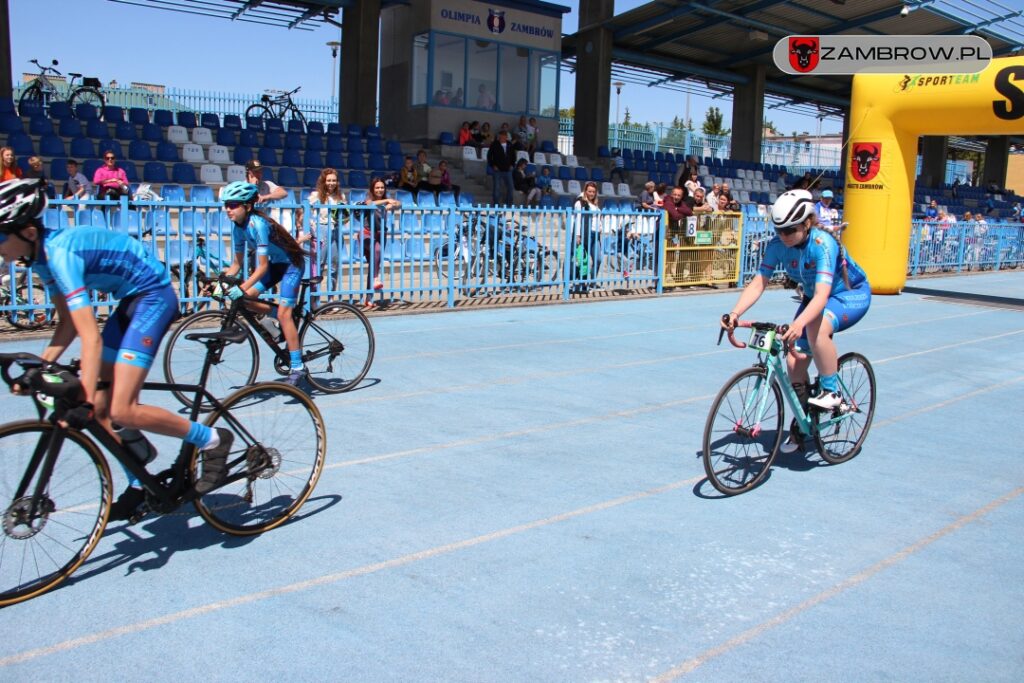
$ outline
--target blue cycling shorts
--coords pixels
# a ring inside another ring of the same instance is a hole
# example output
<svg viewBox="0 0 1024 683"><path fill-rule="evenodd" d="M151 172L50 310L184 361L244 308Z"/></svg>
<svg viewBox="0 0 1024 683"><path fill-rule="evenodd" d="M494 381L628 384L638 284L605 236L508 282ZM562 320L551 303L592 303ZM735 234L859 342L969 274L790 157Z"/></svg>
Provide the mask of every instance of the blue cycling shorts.
<svg viewBox="0 0 1024 683"><path fill-rule="evenodd" d="M296 306L303 269L290 263L270 263L267 271L260 280L260 284L265 292L280 283L279 304L290 307Z"/></svg>
<svg viewBox="0 0 1024 683"><path fill-rule="evenodd" d="M102 360L110 364L121 363L143 368L148 370L151 366L161 341L169 326L179 315L178 299L172 286L168 285L160 289L128 297L120 301L119 305L104 327L101 336L103 344Z"/></svg>
<svg viewBox="0 0 1024 683"><path fill-rule="evenodd" d="M869 309L871 300L870 284L866 280L853 289L831 294L822 315L828 318L832 326L833 333L842 331L851 327L861 320ZM795 346L803 352L809 352L809 346L805 330ZM799 316L810 302L810 298L805 298L797 309L794 319Z"/></svg>

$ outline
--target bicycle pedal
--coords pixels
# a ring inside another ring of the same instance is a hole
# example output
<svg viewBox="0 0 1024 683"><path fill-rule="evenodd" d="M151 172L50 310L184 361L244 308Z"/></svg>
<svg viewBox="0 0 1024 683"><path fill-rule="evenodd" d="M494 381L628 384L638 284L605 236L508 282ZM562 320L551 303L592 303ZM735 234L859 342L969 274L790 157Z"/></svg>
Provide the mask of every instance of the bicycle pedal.
<svg viewBox="0 0 1024 683"><path fill-rule="evenodd" d="M131 514L127 521L128 525L134 525L140 521L152 511L148 503L143 503Z"/></svg>

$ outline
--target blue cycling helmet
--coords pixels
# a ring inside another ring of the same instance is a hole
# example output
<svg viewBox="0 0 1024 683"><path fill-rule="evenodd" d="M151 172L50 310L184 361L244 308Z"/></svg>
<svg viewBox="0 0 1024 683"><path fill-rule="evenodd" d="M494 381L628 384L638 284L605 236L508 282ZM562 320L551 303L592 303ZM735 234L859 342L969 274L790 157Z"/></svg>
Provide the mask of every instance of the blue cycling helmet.
<svg viewBox="0 0 1024 683"><path fill-rule="evenodd" d="M258 195L258 186L254 184L241 181L236 181L228 184L221 191L220 198L221 202L240 202L247 203L255 201Z"/></svg>

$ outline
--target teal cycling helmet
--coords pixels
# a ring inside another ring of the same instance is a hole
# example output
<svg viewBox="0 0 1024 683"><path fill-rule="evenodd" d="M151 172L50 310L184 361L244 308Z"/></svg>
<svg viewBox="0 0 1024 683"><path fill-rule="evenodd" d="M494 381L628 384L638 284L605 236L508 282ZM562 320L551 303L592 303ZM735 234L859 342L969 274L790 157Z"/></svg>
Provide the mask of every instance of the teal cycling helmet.
<svg viewBox="0 0 1024 683"><path fill-rule="evenodd" d="M228 184L221 191L220 198L221 202L241 202L245 203L254 202L258 195L258 186L254 184L241 181L236 181Z"/></svg>

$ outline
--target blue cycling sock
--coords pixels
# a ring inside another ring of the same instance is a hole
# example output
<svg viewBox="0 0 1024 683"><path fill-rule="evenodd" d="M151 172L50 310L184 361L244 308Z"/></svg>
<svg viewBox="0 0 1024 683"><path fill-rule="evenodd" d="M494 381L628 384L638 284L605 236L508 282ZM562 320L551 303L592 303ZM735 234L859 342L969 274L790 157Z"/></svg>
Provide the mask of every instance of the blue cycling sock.
<svg viewBox="0 0 1024 683"><path fill-rule="evenodd" d="M303 368L302 355L301 350L290 350L290 370L300 370Z"/></svg>
<svg viewBox="0 0 1024 683"><path fill-rule="evenodd" d="M829 375L822 375L819 377L820 385L822 391L835 392L839 391L838 373L834 373Z"/></svg>
<svg viewBox="0 0 1024 683"><path fill-rule="evenodd" d="M212 436L212 430L207 426L194 422L190 422L190 430L183 440L189 443L195 445L201 448L209 442Z"/></svg>

